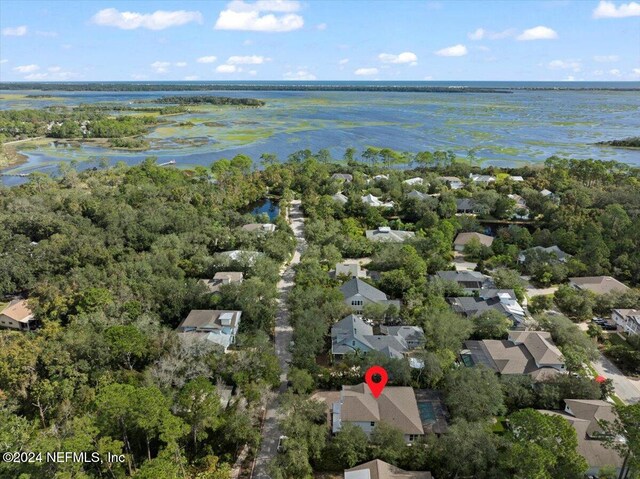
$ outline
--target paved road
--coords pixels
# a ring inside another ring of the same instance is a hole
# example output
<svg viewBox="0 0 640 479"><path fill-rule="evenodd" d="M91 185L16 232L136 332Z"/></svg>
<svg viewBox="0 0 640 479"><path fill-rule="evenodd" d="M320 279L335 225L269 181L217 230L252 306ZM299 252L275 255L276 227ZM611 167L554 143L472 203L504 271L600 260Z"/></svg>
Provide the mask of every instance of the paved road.
<svg viewBox="0 0 640 479"><path fill-rule="evenodd" d="M640 403L640 388L636 386L636 382L631 380L622 374L618 368L605 357L601 354L599 359L593 362L593 365L598 374L613 380L616 395L627 404Z"/></svg>
<svg viewBox="0 0 640 479"><path fill-rule="evenodd" d="M300 255L304 248L303 228L304 220L299 201L293 201L290 210L290 223L297 240L297 248L291 261L285 269L277 286L279 292L278 307L275 330L275 347L282 373L280 378L281 382L278 394L268 404L262 434L262 440L260 450L256 459L255 467L252 478L259 479L269 479L270 477L267 472L268 466L277 453L277 443L280 436L278 425L278 413L279 395L285 392L287 387L287 375L291 358L289 347L293 332L288 319L289 315L286 302L288 296L294 284L294 272L293 268L300 260Z"/></svg>

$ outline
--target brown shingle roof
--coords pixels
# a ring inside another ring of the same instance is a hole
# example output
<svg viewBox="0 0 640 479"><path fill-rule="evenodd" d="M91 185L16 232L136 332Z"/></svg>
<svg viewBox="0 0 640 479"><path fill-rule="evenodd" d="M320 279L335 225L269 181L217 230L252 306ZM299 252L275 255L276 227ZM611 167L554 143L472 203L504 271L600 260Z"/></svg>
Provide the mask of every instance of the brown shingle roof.
<svg viewBox="0 0 640 479"><path fill-rule="evenodd" d="M34 316L30 308L29 308L26 300L15 300L8 304L0 313L2 315L4 315L16 321L21 322L25 322L30 320Z"/></svg>
<svg viewBox="0 0 640 479"><path fill-rule="evenodd" d="M606 466L612 466L621 467L623 460L616 451L605 447L602 441L587 438L587 430L591 421L577 418L562 412L543 410L539 410L540 413L560 416L569 421L576 431L578 443L577 450L586 460L590 467L595 468L600 468Z"/></svg>
<svg viewBox="0 0 640 479"><path fill-rule="evenodd" d="M536 331L513 331L509 333L509 339L515 343L520 343L525 345L527 349L533 357L538 365L550 365L563 364L564 360L563 356L559 349L552 343L550 332Z"/></svg>
<svg viewBox="0 0 640 479"><path fill-rule="evenodd" d="M622 292L628 291L630 288L614 278L610 276L596 276L592 277L577 277L569 278L570 282L580 289L591 291L596 294L607 294L615 291Z"/></svg>
<svg viewBox="0 0 640 479"><path fill-rule="evenodd" d="M431 473L426 471L405 471L383 461L377 459L344 471L345 473L345 479L403 479L432 479ZM358 471L368 471L368 475L359 474L355 473Z"/></svg>
<svg viewBox="0 0 640 479"><path fill-rule="evenodd" d="M454 242L455 245L465 245L470 242L474 238L478 240L482 245L489 246L493 243L494 239L493 237L479 233L473 232L467 232L463 233L459 233L455 239Z"/></svg>
<svg viewBox="0 0 640 479"><path fill-rule="evenodd" d="M587 435L592 436L602 433L602 428L598 421L606 421L612 423L616 420L616 415L611 404L605 401L599 400L565 399L565 402L570 411L576 418L589 421L590 423L587 429Z"/></svg>
<svg viewBox="0 0 640 479"><path fill-rule="evenodd" d="M386 387L380 396L376 400L367 386L362 383L355 386L343 386L341 418L342 422L358 422L365 421L384 422L399 429L405 434L424 434L421 420L414 391L412 387Z"/></svg>

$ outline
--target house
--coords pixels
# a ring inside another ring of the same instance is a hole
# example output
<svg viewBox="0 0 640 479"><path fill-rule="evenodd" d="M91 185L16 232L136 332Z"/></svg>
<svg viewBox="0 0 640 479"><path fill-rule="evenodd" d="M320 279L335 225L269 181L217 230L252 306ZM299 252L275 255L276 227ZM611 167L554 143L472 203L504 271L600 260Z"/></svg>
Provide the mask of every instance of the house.
<svg viewBox="0 0 640 479"><path fill-rule="evenodd" d="M460 252L464 251L464 247L470 242L475 239L479 241L480 244L489 247L493 244L494 238L490 236L479 233L473 232L464 232L457 235L454 241L454 250Z"/></svg>
<svg viewBox="0 0 640 479"><path fill-rule="evenodd" d="M388 175L380 174L379 175L375 175L373 178L374 181L378 181L387 180L389 179L389 176Z"/></svg>
<svg viewBox="0 0 640 479"><path fill-rule="evenodd" d="M339 192L334 195L331 198L338 203L345 205L348 201L348 197L343 194L342 192Z"/></svg>
<svg viewBox="0 0 640 479"><path fill-rule="evenodd" d="M614 309L612 312L612 319L618 327L618 330L631 335L636 335L640 334L640 310L636 309Z"/></svg>
<svg viewBox="0 0 640 479"><path fill-rule="evenodd" d="M539 192L543 197L548 198L554 198L555 196L555 194L554 193L547 189L544 189Z"/></svg>
<svg viewBox="0 0 640 479"><path fill-rule="evenodd" d="M393 305L399 308L401 306L401 302L397 300L389 300L387 295L383 292L358 278L353 278L341 286L340 290L345 298L345 303L352 308L356 314L361 314L366 304L372 303L386 305Z"/></svg>
<svg viewBox="0 0 640 479"><path fill-rule="evenodd" d="M178 326L177 331L183 335L208 341L222 346L226 353L229 346L235 342L239 327L242 313L241 311L214 310L192 310L189 314Z"/></svg>
<svg viewBox="0 0 640 479"><path fill-rule="evenodd" d="M377 459L344 471L344 479L434 479L430 472L423 471L415 472L402 470L386 462Z"/></svg>
<svg viewBox="0 0 640 479"><path fill-rule="evenodd" d="M353 181L353 176L350 174L334 173L331 177L332 180L336 180L348 183Z"/></svg>
<svg viewBox="0 0 640 479"><path fill-rule="evenodd" d="M524 180L525 179L521 176L516 176L510 175L510 180L514 182L523 182Z"/></svg>
<svg viewBox="0 0 640 479"><path fill-rule="evenodd" d="M577 277L569 278L569 284L576 289L586 291L590 291L598 295L601 295L616 292L623 293L631 289L611 276L596 276L594 277Z"/></svg>
<svg viewBox="0 0 640 479"><path fill-rule="evenodd" d="M414 349L422 346L425 342L425 338L423 328L416 326L389 326L381 325L380 330L382 335L391 336L401 338L407 345L409 349Z"/></svg>
<svg viewBox="0 0 640 479"><path fill-rule="evenodd" d="M361 267L360 263L356 261L350 260L352 261L345 261L341 263L337 263L335 267L335 277L337 278L341 276L347 276L350 278L359 278L366 277L366 273Z"/></svg>
<svg viewBox="0 0 640 479"><path fill-rule="evenodd" d="M412 185L422 185L424 182L423 178L419 177L414 177L403 181L403 184Z"/></svg>
<svg viewBox="0 0 640 479"><path fill-rule="evenodd" d="M455 190L460 189L464 187L464 183L458 177L450 176L442 176L437 178L437 181L438 180L446 184L447 184L450 189Z"/></svg>
<svg viewBox="0 0 640 479"><path fill-rule="evenodd" d="M468 367L482 365L503 375L529 375L537 382L565 372L565 364L562 354L552 341L550 333L538 331L511 331L508 340L491 340L467 341L463 344L465 348L461 353L462 362Z"/></svg>
<svg viewBox="0 0 640 479"><path fill-rule="evenodd" d="M429 194L420 192L416 190L412 190L411 192L406 195L408 199L409 198L421 201L428 199L430 196Z"/></svg>
<svg viewBox="0 0 640 479"><path fill-rule="evenodd" d="M559 416L568 421L575 429L578 443L577 450L586 460L589 466L586 476L591 477L598 475L599 470L607 466L616 468L619 474L624 461L618 452L613 449L605 447L603 440L605 436L600 421L615 422L616 416L612 404L599 400L587 400L565 399L566 408L563 412L558 411L538 410L543 414ZM620 441L620 438L615 438L614 442Z"/></svg>
<svg viewBox="0 0 640 479"><path fill-rule="evenodd" d="M212 293L219 292L221 285L240 283L243 281L243 272L217 272L212 279L200 279L199 282L203 284L207 287L208 291Z"/></svg>
<svg viewBox="0 0 640 479"><path fill-rule="evenodd" d="M218 384L216 387L216 392L220 398L220 403L223 409L227 409L230 403L232 398L233 388L229 386Z"/></svg>
<svg viewBox="0 0 640 479"><path fill-rule="evenodd" d="M380 201L380 199L371 194L368 194L361 197L362 201L366 204L372 207L381 207L390 208L394 207L393 201L387 202Z"/></svg>
<svg viewBox="0 0 640 479"><path fill-rule="evenodd" d="M496 182L496 178L492 176L488 175L470 174L469 177L470 178L472 182L485 185L485 186L492 182Z"/></svg>
<svg viewBox="0 0 640 479"><path fill-rule="evenodd" d="M232 261L238 261L245 262L251 266L259 257L263 256L263 253L254 251L240 250L233 250L217 253L222 257L228 259Z"/></svg>
<svg viewBox="0 0 640 479"><path fill-rule="evenodd" d="M270 223L265 223L263 224L259 223L253 223L242 226L242 230L252 232L256 232L271 233L275 231L277 225Z"/></svg>
<svg viewBox="0 0 640 479"><path fill-rule="evenodd" d="M490 309L494 309L503 314L512 321L514 327L518 327L524 323L527 318L525 311L518 302L514 291L506 289L480 289L476 296L453 297L448 299L454 311L469 318L476 316Z"/></svg>
<svg viewBox="0 0 640 479"><path fill-rule="evenodd" d="M16 299L7 304L0 312L0 328L5 328L25 331L33 329L36 327L37 323L33 313L29 307L26 300L20 299Z"/></svg>
<svg viewBox="0 0 640 479"><path fill-rule="evenodd" d="M425 340L422 328L414 326L382 327L379 335L373 335L373 327L360 316L352 314L346 317L334 325L331 330L331 338L332 342L331 351L332 355L341 356L359 351L365 353L372 351L378 351L390 358L403 359L410 349L414 349L422 345Z"/></svg>
<svg viewBox="0 0 640 479"><path fill-rule="evenodd" d="M507 197L515 202L515 212L512 217L516 219L529 220L529 210L527 206L526 201L520 195L514 194L509 194Z"/></svg>
<svg viewBox="0 0 640 479"><path fill-rule="evenodd" d="M473 199L467 198L460 198L456 200L456 210L458 214L476 214L480 212L481 208Z"/></svg>
<svg viewBox="0 0 640 479"><path fill-rule="evenodd" d="M555 260L562 263L566 263L572 256L567 253L563 252L558 246L554 245L549 247L536 246L523 251L519 254L518 259L519 263L524 263L531 252L537 251L545 254L549 256L549 260L555 258Z"/></svg>
<svg viewBox="0 0 640 479"><path fill-rule="evenodd" d="M467 292L473 292L484 288L486 289L494 287L492 279L488 276L476 271L438 271L435 276L442 280L455 282Z"/></svg>
<svg viewBox="0 0 640 479"><path fill-rule="evenodd" d="M393 230L389 227L380 226L375 230L367 230L365 234L367 239L377 242L403 242L406 240L415 236L415 233L413 232L401 230Z"/></svg>
<svg viewBox="0 0 640 479"><path fill-rule="evenodd" d="M386 386L378 398L374 398L369 388L365 383L353 386L343 386L339 400L332 404L332 430L334 434L340 431L343 424L350 423L360 427L368 436L374 429L376 425L382 422L400 430L403 434L406 443L411 444L419 438L424 435L424 431L418 408L416 397L412 387L394 387Z"/></svg>

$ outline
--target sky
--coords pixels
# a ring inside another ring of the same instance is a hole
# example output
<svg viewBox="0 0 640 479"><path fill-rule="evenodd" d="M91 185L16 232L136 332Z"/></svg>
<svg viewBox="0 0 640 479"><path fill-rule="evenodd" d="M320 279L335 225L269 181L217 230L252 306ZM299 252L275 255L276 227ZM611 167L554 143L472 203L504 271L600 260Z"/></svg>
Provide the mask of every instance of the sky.
<svg viewBox="0 0 640 479"><path fill-rule="evenodd" d="M308 0L158 1L68 1L0 0L0 81L138 81L201 80L333 80L548 81L607 81L640 80L640 3L636 1L579 0L423 1Z"/></svg>

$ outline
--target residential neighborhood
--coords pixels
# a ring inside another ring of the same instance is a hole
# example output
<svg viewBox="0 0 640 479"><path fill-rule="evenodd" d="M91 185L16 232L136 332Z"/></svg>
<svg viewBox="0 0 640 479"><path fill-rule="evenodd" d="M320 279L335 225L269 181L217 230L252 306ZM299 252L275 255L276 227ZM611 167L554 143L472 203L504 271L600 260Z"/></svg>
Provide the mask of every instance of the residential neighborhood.
<svg viewBox="0 0 640 479"><path fill-rule="evenodd" d="M93 331L105 330L104 354L114 370L127 375L144 368L147 387L176 389L176 406L165 413L189 421L193 397L215 398L217 421L241 430L205 425L209 437L233 437L236 442L217 445L246 477L299 479L318 474L351 479L489 477L474 461L479 455L504 477L530 477L531 467L518 461L525 450L538 447L566 465L563 479L608 478L630 471L626 438L640 399L640 368L637 349L640 327L639 281L628 268L605 267L566 238L563 227L545 220L570 201L556 185L554 198L538 194L544 173L461 172L441 178L430 171L410 172L384 170L384 176L358 171L334 173L331 164L310 177L285 164L317 193L282 193L279 212L268 218L261 213L220 214L207 250L195 247L168 271L180 270L169 287L148 274L169 260L161 256L144 271L127 266L157 283L157 295L140 309L127 288L119 292L123 304L115 303L108 288L86 290L68 299L63 321L86 326L85 319L101 303L105 311L118 311L118 322L94 318ZM28 297L15 290L0 312L0 326L25 339L49 330L61 304L52 291L35 289ZM378 397L363 379L371 366L382 367L389 377ZM560 477L555 462L543 466L551 478ZM169 328L161 330L151 319L163 317ZM0 374L1 387L19 391ZM196 434L194 443L203 448L206 441ZM28 392L37 410L36 390ZM143 299L149 286L137 286ZM122 383L113 395L132 387ZM36 252L44 242L29 245ZM117 288L116 275L108 287Z"/></svg>

